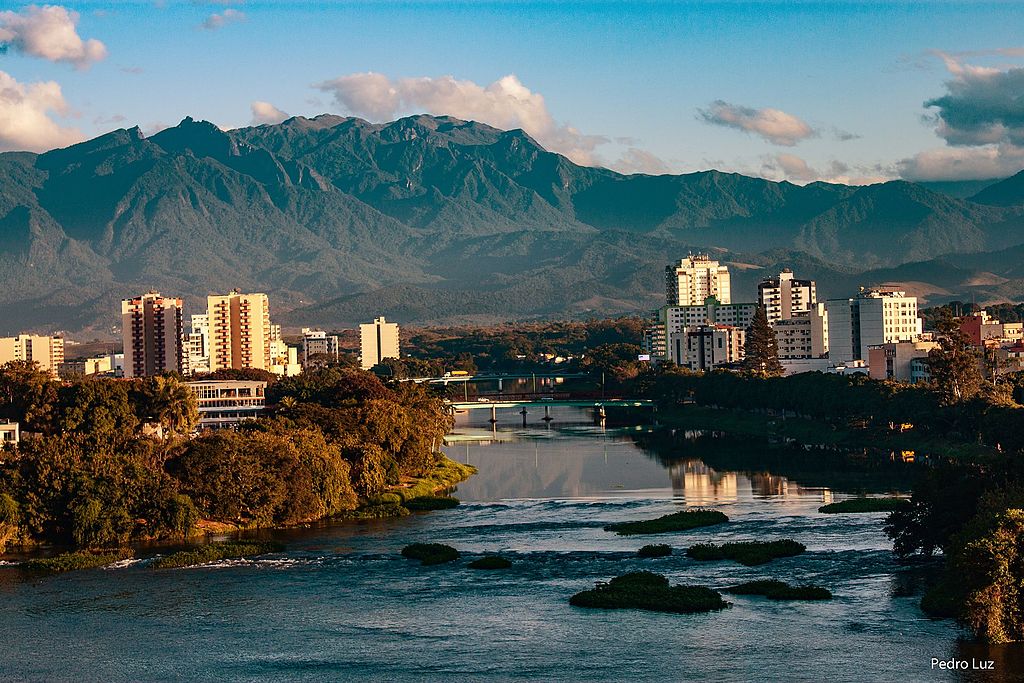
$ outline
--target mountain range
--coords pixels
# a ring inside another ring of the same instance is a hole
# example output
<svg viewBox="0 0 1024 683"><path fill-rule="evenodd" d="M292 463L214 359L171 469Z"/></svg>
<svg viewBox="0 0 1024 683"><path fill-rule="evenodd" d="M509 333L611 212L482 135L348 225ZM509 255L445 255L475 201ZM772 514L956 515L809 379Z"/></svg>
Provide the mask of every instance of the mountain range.
<svg viewBox="0 0 1024 683"><path fill-rule="evenodd" d="M545 149L521 130L504 131L472 121L422 115L379 124L349 117L325 115L227 131L193 118L147 137L137 128L118 130L70 147L42 153L0 153L0 335L27 330L109 333L119 322L119 299L153 289L186 298L187 313L200 312L207 294L236 288L270 293L273 318L287 325L346 326L383 314L400 322L445 323L644 312L662 300L664 265L692 251L708 251L731 265L735 300L754 298L756 280L789 265L799 276L816 278L822 296L844 296L862 285L898 282L932 302L964 297L982 302L1024 298L1024 173L999 181L943 187L896 181L861 187L822 183L799 185L713 171L675 175L623 175L603 168L583 167Z"/></svg>

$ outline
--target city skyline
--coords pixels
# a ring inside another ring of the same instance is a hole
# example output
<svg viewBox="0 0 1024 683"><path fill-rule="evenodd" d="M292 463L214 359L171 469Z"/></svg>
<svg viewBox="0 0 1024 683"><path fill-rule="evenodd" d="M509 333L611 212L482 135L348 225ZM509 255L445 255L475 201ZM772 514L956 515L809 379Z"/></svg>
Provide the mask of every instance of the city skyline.
<svg viewBox="0 0 1024 683"><path fill-rule="evenodd" d="M325 3L313 10L296 3L247 2L77 3L50 6L14 5L0 12L0 88L6 95L0 107L0 150L47 149L71 144L120 127L139 126L148 135L191 115L227 128L279 121L288 115L342 114L383 121L414 113L446 114L506 128L523 128L546 147L587 165L602 165L626 172L691 172L711 168L803 183L821 179L857 183L889 179L954 180L1008 176L1023 167L1021 92L1024 85L1024 49L1014 42L1021 24L1010 3L952 5L943 3L731 3L656 2L629 6L603 2L537 3Z"/></svg>

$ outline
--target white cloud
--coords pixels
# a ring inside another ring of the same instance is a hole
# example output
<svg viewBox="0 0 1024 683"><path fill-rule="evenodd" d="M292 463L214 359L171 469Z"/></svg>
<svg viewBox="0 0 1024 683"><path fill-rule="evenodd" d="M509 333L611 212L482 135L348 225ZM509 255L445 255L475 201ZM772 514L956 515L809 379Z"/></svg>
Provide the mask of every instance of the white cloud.
<svg viewBox="0 0 1024 683"><path fill-rule="evenodd" d="M641 173L651 175L667 174L671 172L667 164L661 159L652 153L630 146L611 167L615 170L625 174Z"/></svg>
<svg viewBox="0 0 1024 683"><path fill-rule="evenodd" d="M452 76L391 79L381 74L370 72L348 75L313 85L318 89L331 94L339 105L353 114L376 120L390 120L400 113L419 111L482 122L505 130L520 128L550 150L563 154L578 163L592 165L599 163L594 148L609 141L605 137L584 134L570 125L557 123L548 110L543 96L524 86L514 74L507 75L486 86L467 80L457 80Z"/></svg>
<svg viewBox="0 0 1024 683"><path fill-rule="evenodd" d="M18 12L10 11L0 12L0 44L8 45L20 53L56 62L67 62L84 69L107 56L107 50L103 43L95 39L83 40L77 33L78 13L56 5L37 6L31 5Z"/></svg>
<svg viewBox="0 0 1024 683"><path fill-rule="evenodd" d="M280 123L289 117L289 114L279 109L270 103L263 101L255 101L250 104L252 115L251 125L274 124Z"/></svg>
<svg viewBox="0 0 1024 683"><path fill-rule="evenodd" d="M812 182L824 182L851 185L865 185L883 182L893 179L889 175L879 172L879 169L850 168L847 164L834 160L830 162L826 168L815 168L802 158L792 154L780 153L763 159L761 174L766 177L777 180L788 180L797 184L804 184Z"/></svg>
<svg viewBox="0 0 1024 683"><path fill-rule="evenodd" d="M770 108L757 109L717 100L711 103L708 108L698 110L698 117L708 123L720 126L733 128L757 135L773 144L783 146L793 146L805 139L816 136L818 132L800 118L781 110Z"/></svg>
<svg viewBox="0 0 1024 683"><path fill-rule="evenodd" d="M1009 57L1024 56L1020 47L964 53L932 52L942 60L952 78L945 83L946 93L925 102L924 106L935 110L935 133L946 142L946 147L923 151L897 164L903 178L914 180L940 180L985 179L1011 175L1024 168L1024 68L1013 66L994 67L972 65L963 61L966 56L999 55Z"/></svg>
<svg viewBox="0 0 1024 683"><path fill-rule="evenodd" d="M51 112L61 115L67 113L68 107L63 97L59 84L53 81L22 84L5 72L0 71L0 151L22 150L33 151L43 151L81 141L83 137L77 129L59 126L50 116Z"/></svg>
<svg viewBox="0 0 1024 683"><path fill-rule="evenodd" d="M244 12L229 8L219 14L215 13L208 16L200 26L207 30L218 30L230 24L244 22L247 18Z"/></svg>

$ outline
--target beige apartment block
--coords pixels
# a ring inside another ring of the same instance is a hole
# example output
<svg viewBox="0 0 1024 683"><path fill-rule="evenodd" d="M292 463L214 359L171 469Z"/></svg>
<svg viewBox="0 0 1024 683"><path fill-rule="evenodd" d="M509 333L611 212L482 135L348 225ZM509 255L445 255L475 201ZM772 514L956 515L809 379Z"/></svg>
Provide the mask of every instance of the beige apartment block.
<svg viewBox="0 0 1024 683"><path fill-rule="evenodd" d="M262 293L243 294L237 290L227 295L213 295L208 297L209 353L210 370L253 368L267 370L271 364L271 329L268 296Z"/></svg>
<svg viewBox="0 0 1024 683"><path fill-rule="evenodd" d="M400 358L400 347L399 326L395 323L388 323L383 316L375 319L372 323L360 325L360 344L361 350L360 361L362 369L370 369L386 358Z"/></svg>
<svg viewBox="0 0 1024 683"><path fill-rule="evenodd" d="M691 254L677 263L666 266L666 304L672 306L703 305L708 297L715 297L720 304L731 304L731 280L728 267L704 254Z"/></svg>
<svg viewBox="0 0 1024 683"><path fill-rule="evenodd" d="M165 297L154 290L143 295L122 301L121 306L125 377L141 377L158 375L168 371L181 372L183 368L182 327L182 299Z"/></svg>
<svg viewBox="0 0 1024 683"><path fill-rule="evenodd" d="M0 338L0 365L13 361L24 361L35 362L41 370L50 372L54 377L58 376L59 367L64 361L64 338L56 336L40 336L23 334L15 337Z"/></svg>

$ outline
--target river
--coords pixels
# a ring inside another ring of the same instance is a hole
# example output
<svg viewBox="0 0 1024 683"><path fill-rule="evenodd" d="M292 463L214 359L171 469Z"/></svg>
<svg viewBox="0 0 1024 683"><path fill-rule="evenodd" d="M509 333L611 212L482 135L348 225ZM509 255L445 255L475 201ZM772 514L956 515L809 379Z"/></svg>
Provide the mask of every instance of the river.
<svg viewBox="0 0 1024 683"><path fill-rule="evenodd" d="M460 508L396 519L274 532L289 545L286 553L256 560L227 561L200 568L151 571L141 561L25 582L13 569L0 570L0 679L57 681L270 680L305 681L534 680L771 681L1014 680L1024 668L1019 648L980 648L959 643L955 624L925 619L917 608L917 569L896 564L881 526L883 515L823 515L816 508L846 494L773 474L715 471L700 462L700 444L665 461L638 449L630 435L646 426L608 431L591 423L582 409L554 408L549 426L532 413L525 429L516 413L506 412L492 433L487 410L460 415L446 453L479 468L479 474L459 486ZM567 604L570 595L618 574L639 569L658 571L674 582L721 586L764 577L826 585L836 599L818 603L774 603L761 598L730 596L732 608L710 614L684 615L576 609ZM681 551L693 542L790 537L807 545L807 553L759 567L689 561ZM657 537L619 537L601 529L608 522L652 517L698 505L720 509L732 519L728 525ZM465 555L455 564L424 568L397 555L405 543L448 542ZM996 676L932 669L932 659L996 659ZM488 572L465 569L467 559L499 550L515 562L511 570ZM678 550L670 557L641 561L634 552L649 542L668 542Z"/></svg>

